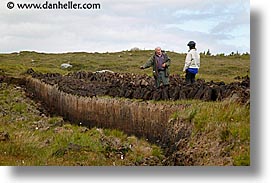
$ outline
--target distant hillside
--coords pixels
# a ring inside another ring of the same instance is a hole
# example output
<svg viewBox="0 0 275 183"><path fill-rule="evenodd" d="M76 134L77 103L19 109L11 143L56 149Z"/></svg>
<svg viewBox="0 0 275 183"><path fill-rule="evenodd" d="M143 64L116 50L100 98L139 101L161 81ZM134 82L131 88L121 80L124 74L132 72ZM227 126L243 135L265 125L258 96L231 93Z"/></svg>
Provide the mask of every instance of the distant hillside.
<svg viewBox="0 0 275 183"><path fill-rule="evenodd" d="M94 71L107 69L116 72L128 73L145 74L152 75L152 69L140 70L139 66L145 63L154 52L153 50L136 50L131 51L125 51L113 53L87 53L83 52L55 54L30 52L25 51L18 53L4 54L0 54L0 67L1 71L8 75L12 75L14 76L25 73L28 68L32 68L36 71L44 73L56 73L67 74L68 72L84 70L94 72ZM235 77L240 76L242 77L250 74L250 55L248 54L240 55L238 54L227 56L221 54L216 56L206 55L201 54L201 67L197 78L201 78L207 81L223 81L227 83L233 82ZM183 76L182 70L186 54L167 51L168 54L172 61L171 70L171 74L179 74ZM69 63L74 67L67 69L63 69L59 66L63 63Z"/></svg>

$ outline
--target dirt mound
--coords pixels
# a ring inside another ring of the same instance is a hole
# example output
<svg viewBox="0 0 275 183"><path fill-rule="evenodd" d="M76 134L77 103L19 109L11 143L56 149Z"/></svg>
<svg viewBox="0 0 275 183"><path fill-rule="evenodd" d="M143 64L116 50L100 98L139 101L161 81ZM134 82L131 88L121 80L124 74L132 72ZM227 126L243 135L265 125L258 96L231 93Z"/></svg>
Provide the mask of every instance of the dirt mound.
<svg viewBox="0 0 275 183"><path fill-rule="evenodd" d="M37 73L32 70L28 70L27 73L31 74L33 78L36 78L50 85L57 85L61 91L71 94L88 97L97 96L104 96L121 97L133 99L154 100L170 100L193 99L197 99L207 101L218 101L228 99L243 103L249 103L250 93L250 77L243 77L240 81L228 84L221 82L206 82L203 80L198 80L193 84L187 84L181 76L175 75L170 76L170 85L166 87L155 88L154 84L154 80L152 77L145 75L140 75L129 73L115 73L105 72L101 73L95 72L80 72L70 73L67 75L63 76L57 73L45 74Z"/></svg>

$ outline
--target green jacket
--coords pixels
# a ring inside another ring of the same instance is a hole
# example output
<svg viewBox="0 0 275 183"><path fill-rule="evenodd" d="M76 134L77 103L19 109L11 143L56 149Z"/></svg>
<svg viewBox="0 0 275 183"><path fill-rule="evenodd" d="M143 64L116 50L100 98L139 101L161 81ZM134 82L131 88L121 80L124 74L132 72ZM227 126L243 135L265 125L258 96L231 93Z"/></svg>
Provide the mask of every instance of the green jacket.
<svg viewBox="0 0 275 183"><path fill-rule="evenodd" d="M154 55L150 57L148 61L143 65L143 68L148 68L152 66L153 68L153 74L155 78L158 74L157 63L156 56L154 53ZM165 70L164 70L166 78L167 77L168 77L170 73L169 69L170 63L171 65L171 60L168 55L164 52L161 53L164 55L165 61L164 63L166 64Z"/></svg>

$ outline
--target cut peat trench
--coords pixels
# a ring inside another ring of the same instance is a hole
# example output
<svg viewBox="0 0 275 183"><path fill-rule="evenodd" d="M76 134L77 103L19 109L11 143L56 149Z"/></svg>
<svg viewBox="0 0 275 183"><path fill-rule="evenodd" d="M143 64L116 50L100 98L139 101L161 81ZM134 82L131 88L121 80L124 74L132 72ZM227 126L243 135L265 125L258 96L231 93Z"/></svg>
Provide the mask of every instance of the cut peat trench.
<svg viewBox="0 0 275 183"><path fill-rule="evenodd" d="M233 98L236 102L249 103L249 98L250 94L249 85L250 81L248 77L243 78L243 81L232 83L227 85L222 82L215 83L198 80L194 85L187 85L180 76L170 76L170 87L163 87L158 89L154 88L154 82L151 77L144 75L113 73L106 72L102 73L83 72L71 73L65 76L58 74L45 74L37 73L30 69L28 72L31 76L26 78L26 85L29 90L37 98L45 103L51 112L58 114L71 121L91 127L117 129L121 130L130 135L134 135L145 138L154 143L161 144L166 144L169 137L168 130L168 122L172 114L184 109L184 105L176 105L154 102L148 100L166 100L197 99L207 101L215 101Z"/></svg>
<svg viewBox="0 0 275 183"><path fill-rule="evenodd" d="M183 111L186 106L182 104L172 104L172 102L154 102L154 100L173 100L194 99L206 101L220 101L230 99L245 105L249 104L250 92L250 81L249 77L245 77L240 81L229 84L221 82L206 82L200 79L194 85L187 85L180 76L170 76L170 87L154 88L154 82L152 78L145 75L110 73L93 73L83 72L71 73L65 76L58 74L45 74L37 73L32 70L28 70L29 77L23 78L18 78L0 77L0 81L5 82L23 85L27 88L27 92L37 99L43 102L45 108L52 113L57 114L72 122L90 127L117 129L122 131L129 135L133 135L147 139L152 143L158 144L165 150L168 155L176 151L176 144L184 139L189 140L191 135L193 127L191 123L175 120L171 120L171 115L179 111ZM190 165L194 165L194 162L185 162L179 164Z"/></svg>

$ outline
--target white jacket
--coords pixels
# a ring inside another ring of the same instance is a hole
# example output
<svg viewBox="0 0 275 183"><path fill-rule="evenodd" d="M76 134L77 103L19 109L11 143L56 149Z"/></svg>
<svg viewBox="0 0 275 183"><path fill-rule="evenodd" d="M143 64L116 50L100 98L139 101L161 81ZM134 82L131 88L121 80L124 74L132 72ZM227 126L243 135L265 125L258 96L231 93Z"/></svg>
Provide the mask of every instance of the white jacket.
<svg viewBox="0 0 275 183"><path fill-rule="evenodd" d="M197 51L196 49L191 49L187 54L185 61L185 63L183 71L184 71L189 68L198 68L199 70L200 66L200 56Z"/></svg>

